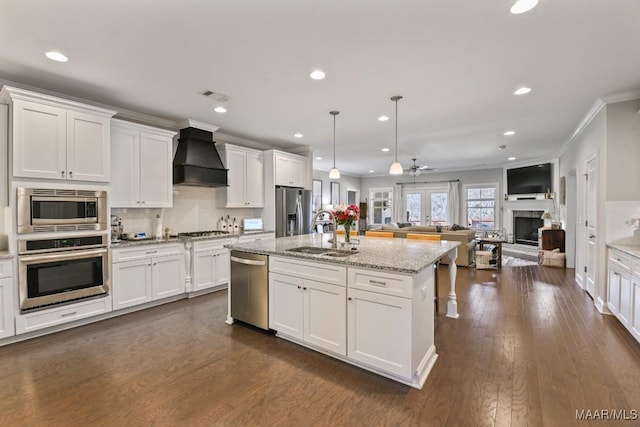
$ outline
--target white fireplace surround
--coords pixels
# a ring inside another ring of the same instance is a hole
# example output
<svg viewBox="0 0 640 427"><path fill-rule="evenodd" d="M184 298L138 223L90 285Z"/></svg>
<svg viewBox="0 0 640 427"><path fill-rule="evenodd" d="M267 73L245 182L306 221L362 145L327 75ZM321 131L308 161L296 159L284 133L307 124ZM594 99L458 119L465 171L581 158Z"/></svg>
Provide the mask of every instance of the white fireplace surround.
<svg viewBox="0 0 640 427"><path fill-rule="evenodd" d="M552 199L545 199L541 200L533 200L503 201L503 219L505 232L507 236L512 236L514 232L513 226L513 211L545 211L550 213L554 219L557 219L557 212L554 212L554 204Z"/></svg>

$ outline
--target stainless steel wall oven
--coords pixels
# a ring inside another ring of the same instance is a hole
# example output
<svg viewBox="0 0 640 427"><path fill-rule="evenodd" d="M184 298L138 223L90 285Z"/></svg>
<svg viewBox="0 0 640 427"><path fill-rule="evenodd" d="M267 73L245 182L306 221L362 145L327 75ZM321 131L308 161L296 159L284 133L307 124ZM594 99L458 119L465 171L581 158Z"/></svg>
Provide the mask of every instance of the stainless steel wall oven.
<svg viewBox="0 0 640 427"><path fill-rule="evenodd" d="M41 232L63 232L107 230L107 200L106 191L55 189L47 189L25 188L19 187L17 191L17 230L18 234Z"/></svg>
<svg viewBox="0 0 640 427"><path fill-rule="evenodd" d="M56 304L109 294L109 263L107 243L108 235L101 235L40 239L24 239L18 241L19 284L20 310L30 310Z"/></svg>

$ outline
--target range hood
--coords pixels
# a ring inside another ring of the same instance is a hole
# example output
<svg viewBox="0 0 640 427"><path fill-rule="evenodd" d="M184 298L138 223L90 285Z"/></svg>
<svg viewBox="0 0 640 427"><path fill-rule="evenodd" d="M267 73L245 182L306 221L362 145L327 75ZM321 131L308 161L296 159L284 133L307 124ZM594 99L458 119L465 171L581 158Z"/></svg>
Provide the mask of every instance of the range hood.
<svg viewBox="0 0 640 427"><path fill-rule="evenodd" d="M208 131L192 127L188 127L180 130L177 150L173 162L173 184L178 185L187 185L194 186L215 187L228 186L227 177L228 170L225 168L215 146L213 139L213 132Z"/></svg>

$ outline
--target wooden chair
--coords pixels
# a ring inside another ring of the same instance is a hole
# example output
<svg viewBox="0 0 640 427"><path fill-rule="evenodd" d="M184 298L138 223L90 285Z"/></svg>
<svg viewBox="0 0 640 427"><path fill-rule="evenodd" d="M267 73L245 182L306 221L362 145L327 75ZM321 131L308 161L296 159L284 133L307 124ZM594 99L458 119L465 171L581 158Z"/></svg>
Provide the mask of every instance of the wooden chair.
<svg viewBox="0 0 640 427"><path fill-rule="evenodd" d="M423 234L411 233L407 233L406 238L409 239L423 240L436 241L441 241L441 235Z"/></svg>
<svg viewBox="0 0 640 427"><path fill-rule="evenodd" d="M378 231L366 231L364 236L371 237L375 237L392 238L394 237L394 233L392 232Z"/></svg>
<svg viewBox="0 0 640 427"><path fill-rule="evenodd" d="M440 235L423 234L411 233L407 233L406 237L407 239L422 240L434 242L438 242L442 240ZM439 297L438 287L439 283L438 278L439 265L439 261L434 264L434 294L435 312L438 312L439 305L438 301Z"/></svg>

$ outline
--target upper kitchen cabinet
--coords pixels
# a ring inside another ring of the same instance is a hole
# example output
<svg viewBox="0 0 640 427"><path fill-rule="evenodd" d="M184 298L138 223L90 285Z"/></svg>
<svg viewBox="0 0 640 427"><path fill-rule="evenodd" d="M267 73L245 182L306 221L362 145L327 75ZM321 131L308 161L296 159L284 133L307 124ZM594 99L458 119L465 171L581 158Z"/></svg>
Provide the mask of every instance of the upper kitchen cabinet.
<svg viewBox="0 0 640 427"><path fill-rule="evenodd" d="M172 144L174 132L114 119L111 128L111 163L112 167L111 194L111 207L118 208L140 207L149 208L172 207Z"/></svg>
<svg viewBox="0 0 640 427"><path fill-rule="evenodd" d="M301 188L305 187L305 169L306 161L305 157L297 155L282 152L274 150L275 185L280 186L301 187Z"/></svg>
<svg viewBox="0 0 640 427"><path fill-rule="evenodd" d="M227 199L226 204L226 208L260 208L264 207L264 202L263 153L260 151L237 146L226 144L218 150L228 171L228 186L226 190Z"/></svg>
<svg viewBox="0 0 640 427"><path fill-rule="evenodd" d="M10 103L12 108L11 120L12 126L12 160L14 177L101 182L110 182L110 120L116 112L92 106L20 89L4 86L2 90L2 98Z"/></svg>

